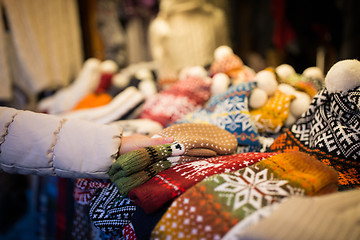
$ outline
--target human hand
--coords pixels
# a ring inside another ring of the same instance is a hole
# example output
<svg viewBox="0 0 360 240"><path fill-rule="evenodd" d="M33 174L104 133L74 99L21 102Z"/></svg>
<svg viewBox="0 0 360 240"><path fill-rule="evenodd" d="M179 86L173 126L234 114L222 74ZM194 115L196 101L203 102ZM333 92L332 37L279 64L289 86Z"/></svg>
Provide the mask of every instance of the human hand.
<svg viewBox="0 0 360 240"><path fill-rule="evenodd" d="M128 152L136 150L142 148L151 146L165 144L174 142L172 138L164 138L160 137L152 138L145 135L139 134L135 134L130 136L125 136L122 138L122 142L120 148L120 155L124 154Z"/></svg>

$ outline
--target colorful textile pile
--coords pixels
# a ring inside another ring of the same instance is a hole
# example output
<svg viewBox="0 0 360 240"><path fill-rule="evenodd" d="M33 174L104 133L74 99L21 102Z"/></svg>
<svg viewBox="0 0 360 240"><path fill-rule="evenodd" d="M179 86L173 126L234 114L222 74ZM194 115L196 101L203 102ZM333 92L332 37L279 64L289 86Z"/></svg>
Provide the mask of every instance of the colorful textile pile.
<svg viewBox="0 0 360 240"><path fill-rule="evenodd" d="M332 167L338 171L340 187L340 190L354 188L360 186L360 163L358 160L360 157L360 113L358 107L360 96L359 87L347 92L337 93L329 93L325 88L315 96L307 112L289 129L283 134L277 138L271 147L272 151L288 152L289 151L303 151L312 155L324 163Z"/></svg>
<svg viewBox="0 0 360 240"><path fill-rule="evenodd" d="M285 198L294 195L302 195L311 196L328 193L336 192L338 181L336 171L305 153L299 152L290 152L273 156L248 167L229 173L216 174L205 179L191 188L173 202L156 226L151 235L152 239L182 238L191 239L220 239L234 226L239 222L247 218L251 218L260 213L266 214L272 204L280 202Z"/></svg>

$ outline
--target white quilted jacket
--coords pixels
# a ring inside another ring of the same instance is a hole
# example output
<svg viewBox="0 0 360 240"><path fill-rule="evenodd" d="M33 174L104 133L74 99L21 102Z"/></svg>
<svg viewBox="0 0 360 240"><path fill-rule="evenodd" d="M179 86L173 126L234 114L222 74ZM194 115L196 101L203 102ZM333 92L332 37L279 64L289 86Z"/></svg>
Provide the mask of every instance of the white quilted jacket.
<svg viewBox="0 0 360 240"><path fill-rule="evenodd" d="M44 175L54 175L69 178L108 178L108 170L117 157L121 143L122 129L114 125L102 125L87 121L75 119L67 119L56 116L28 111L17 110L12 108L0 107L0 170L10 173Z"/></svg>

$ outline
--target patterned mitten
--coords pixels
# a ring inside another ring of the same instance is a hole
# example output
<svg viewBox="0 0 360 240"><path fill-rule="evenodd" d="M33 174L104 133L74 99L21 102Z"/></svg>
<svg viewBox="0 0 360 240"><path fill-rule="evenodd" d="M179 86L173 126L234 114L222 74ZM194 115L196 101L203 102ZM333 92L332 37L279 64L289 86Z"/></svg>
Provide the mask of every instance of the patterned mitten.
<svg viewBox="0 0 360 240"><path fill-rule="evenodd" d="M95 195L90 204L89 216L91 221L94 225L96 227L105 233L110 234L116 236L121 236L121 231L124 227L130 223L131 217L136 210L136 206L134 206L130 199L121 196L117 188L114 184L109 184L107 187L102 189Z"/></svg>
<svg viewBox="0 0 360 240"><path fill-rule="evenodd" d="M283 93L279 90L277 90L274 95L270 98L264 106L258 109L250 111L251 117L255 124L259 132L266 133L278 133L284 125L285 122L289 115L290 111L290 106L291 100L295 97L292 95L288 95Z"/></svg>
<svg viewBox="0 0 360 240"><path fill-rule="evenodd" d="M129 198L134 201L136 205L142 208L145 212L149 214L154 212L161 208L170 201L181 195L188 189L205 178L220 173L234 171L251 165L256 163L259 161L274 155L274 153L245 153L241 154L230 155L204 159L177 165L161 172L157 174L147 182L135 188L129 192Z"/></svg>
<svg viewBox="0 0 360 240"><path fill-rule="evenodd" d="M221 155L226 155L235 153L237 145L236 138L232 134L225 130L215 125L210 124L198 123L185 123L183 124L175 124L160 131L156 136L166 137L170 137L174 139L174 141L184 146L184 151L183 156L198 157L211 157Z"/></svg>
<svg viewBox="0 0 360 240"><path fill-rule="evenodd" d="M216 95L209 100L207 106L198 110L188 114L178 121L177 123L206 123L215 125L233 134L236 138L239 145L247 145L258 146L260 145L258 137L258 133L255 125L251 118L248 107L248 97L251 91L255 86L256 82L248 82L235 85L229 88L225 93Z"/></svg>
<svg viewBox="0 0 360 240"><path fill-rule="evenodd" d="M291 152L276 155L261 161L253 165L230 173L225 173L214 175L205 179L191 188L174 201L152 232L152 239L178 238L195 239L220 239L238 222L250 217L255 213L259 211L266 211L267 207L283 199L292 195L314 195L333 192L337 191L338 180L336 171L310 156L305 153L299 152Z"/></svg>

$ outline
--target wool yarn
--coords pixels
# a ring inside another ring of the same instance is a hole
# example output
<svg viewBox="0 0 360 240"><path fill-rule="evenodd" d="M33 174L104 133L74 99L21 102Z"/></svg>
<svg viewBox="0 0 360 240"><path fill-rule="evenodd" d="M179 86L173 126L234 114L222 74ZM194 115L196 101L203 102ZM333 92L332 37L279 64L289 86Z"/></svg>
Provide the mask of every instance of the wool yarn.
<svg viewBox="0 0 360 240"><path fill-rule="evenodd" d="M155 176L145 183L133 189L129 193L129 198L134 201L134 204L142 208L146 213L150 214L162 208L165 204L174 199L182 194L188 189L205 178L220 173L234 171L249 166L269 157L274 155L274 153L261 153L254 152L250 153L245 153L208 158L176 165L155 175Z"/></svg>
<svg viewBox="0 0 360 240"><path fill-rule="evenodd" d="M338 180L336 171L307 154L300 152L290 152L276 155L268 158L248 167L233 172L214 175L205 179L188 190L182 195L174 201L152 232L151 239L165 239L169 237L191 239L220 239L237 223L247 218L251 218L252 214L258 211L267 211L267 207L273 204L293 195L305 195L309 196L333 192L337 191Z"/></svg>

